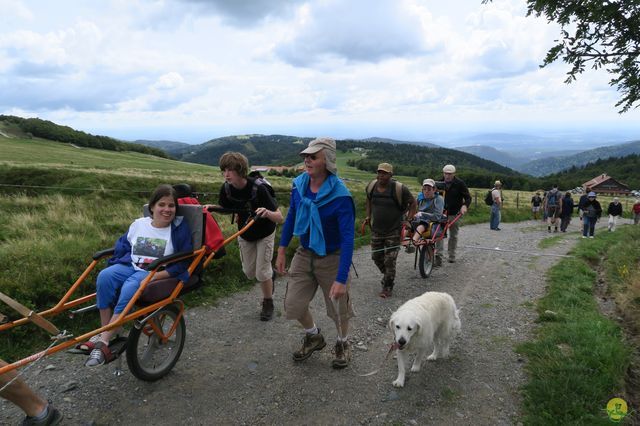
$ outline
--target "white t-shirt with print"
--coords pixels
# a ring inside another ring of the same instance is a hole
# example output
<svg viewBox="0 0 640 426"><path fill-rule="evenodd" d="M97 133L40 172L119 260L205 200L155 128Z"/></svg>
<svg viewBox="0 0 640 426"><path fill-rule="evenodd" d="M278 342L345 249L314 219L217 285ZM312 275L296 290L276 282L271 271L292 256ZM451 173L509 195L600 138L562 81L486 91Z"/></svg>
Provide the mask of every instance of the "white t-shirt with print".
<svg viewBox="0 0 640 426"><path fill-rule="evenodd" d="M171 226L163 228L157 228L152 225L152 218L144 217L136 220L132 223L127 234L127 238L132 248L131 256L132 262L132 266L137 270L145 270L149 264L158 258L173 254L174 248L171 239Z"/></svg>

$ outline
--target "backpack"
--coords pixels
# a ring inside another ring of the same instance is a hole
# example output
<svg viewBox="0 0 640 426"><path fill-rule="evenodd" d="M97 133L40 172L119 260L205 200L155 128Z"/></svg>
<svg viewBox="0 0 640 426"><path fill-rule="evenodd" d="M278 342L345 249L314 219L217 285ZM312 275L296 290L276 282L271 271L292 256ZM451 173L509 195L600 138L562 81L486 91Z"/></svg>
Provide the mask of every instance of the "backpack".
<svg viewBox="0 0 640 426"><path fill-rule="evenodd" d="M494 190L489 190L486 194L484 200L485 204L489 206L492 206L494 201L493 200L492 191Z"/></svg>
<svg viewBox="0 0 640 426"><path fill-rule="evenodd" d="M251 204L252 211L256 209L255 204L257 198L258 188L259 186L263 186L266 188L269 195L274 201L274 205L275 203L276 195L274 189L268 181L262 177L252 178L247 176L247 181L252 185L250 198L248 200L244 199L240 199L236 198L231 195L231 188L229 183L225 181L223 186L224 188L225 194L228 200L235 203L246 204L247 202Z"/></svg>
<svg viewBox="0 0 640 426"><path fill-rule="evenodd" d="M393 196L392 197L397 207L401 212L405 212L407 209L407 207L402 205L402 188L404 185L398 182L394 179L390 180L392 187L393 185L392 192ZM371 200L373 192L377 183L377 179L374 179L367 185L366 189L367 199Z"/></svg>
<svg viewBox="0 0 640 426"><path fill-rule="evenodd" d="M558 197L559 191L549 191L548 195L547 196L547 207L556 207L558 204Z"/></svg>

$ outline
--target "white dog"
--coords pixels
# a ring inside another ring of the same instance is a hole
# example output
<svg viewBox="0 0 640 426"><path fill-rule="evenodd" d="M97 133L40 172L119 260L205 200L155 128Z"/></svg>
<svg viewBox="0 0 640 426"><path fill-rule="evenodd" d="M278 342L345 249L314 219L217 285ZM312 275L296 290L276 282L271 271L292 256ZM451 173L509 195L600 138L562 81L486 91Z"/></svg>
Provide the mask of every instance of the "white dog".
<svg viewBox="0 0 640 426"><path fill-rule="evenodd" d="M461 328L461 324L458 314L458 310L453 299L449 294L440 292L427 292L422 295L408 301L398 308L392 315L389 322L389 326L394 334L398 366L398 377L392 384L396 387L404 387L406 367L408 360L408 352L417 352L411 371L418 372L429 348L433 345L433 352L426 359L433 360L447 357L451 343Z"/></svg>

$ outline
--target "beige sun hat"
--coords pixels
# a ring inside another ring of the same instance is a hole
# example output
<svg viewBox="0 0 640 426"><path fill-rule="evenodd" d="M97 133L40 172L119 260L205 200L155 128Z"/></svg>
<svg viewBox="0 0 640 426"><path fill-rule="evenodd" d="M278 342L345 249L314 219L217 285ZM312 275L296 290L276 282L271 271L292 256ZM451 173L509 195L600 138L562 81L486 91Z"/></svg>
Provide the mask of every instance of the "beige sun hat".
<svg viewBox="0 0 640 426"><path fill-rule="evenodd" d="M314 154L324 150L325 158L325 166L326 170L333 174L337 174L336 155L336 143L333 138L325 137L321 137L310 141L308 147L301 151L299 155Z"/></svg>
<svg viewBox="0 0 640 426"><path fill-rule="evenodd" d="M454 165L448 164L449 165L445 165L442 170L444 174L445 173L455 173L456 171L456 169Z"/></svg>

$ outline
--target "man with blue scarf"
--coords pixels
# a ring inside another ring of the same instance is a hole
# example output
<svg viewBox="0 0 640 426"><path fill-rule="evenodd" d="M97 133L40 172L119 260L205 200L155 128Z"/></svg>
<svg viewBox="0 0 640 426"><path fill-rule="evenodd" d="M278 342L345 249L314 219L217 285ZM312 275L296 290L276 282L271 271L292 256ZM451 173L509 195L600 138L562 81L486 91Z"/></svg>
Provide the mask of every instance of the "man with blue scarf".
<svg viewBox="0 0 640 426"><path fill-rule="evenodd" d="M289 278L284 304L286 318L298 320L305 332L301 348L293 353L294 361L303 361L326 346L324 338L314 321L309 305L319 287L324 295L327 315L335 322L338 336L334 349L333 367L339 369L347 367L351 357L351 351L348 336L349 319L354 315L348 291L350 283L349 270L352 260L354 241L355 206L349 190L337 176L335 140L328 138L318 138L311 141L308 147L299 154L304 157L305 172L293 180L289 211L283 227L276 262L276 270L281 274L285 273L286 249L294 235L299 237L299 244L288 271Z"/></svg>

